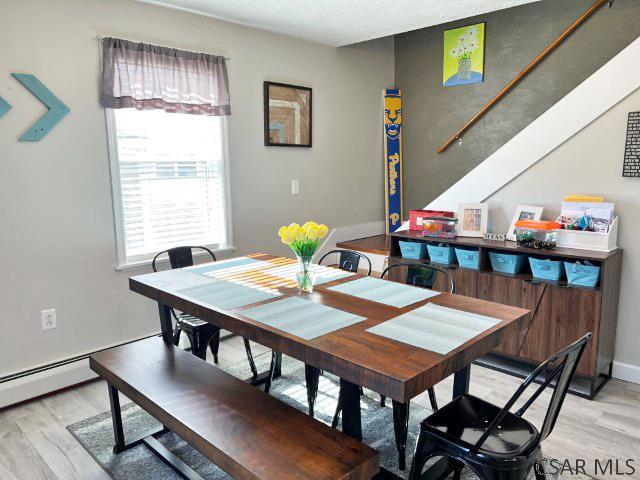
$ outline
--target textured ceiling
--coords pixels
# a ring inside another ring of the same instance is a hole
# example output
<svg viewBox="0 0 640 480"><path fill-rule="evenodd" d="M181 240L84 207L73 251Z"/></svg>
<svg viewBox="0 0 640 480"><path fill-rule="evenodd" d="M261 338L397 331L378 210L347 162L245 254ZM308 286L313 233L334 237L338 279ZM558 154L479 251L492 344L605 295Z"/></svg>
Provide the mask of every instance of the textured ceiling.
<svg viewBox="0 0 640 480"><path fill-rule="evenodd" d="M342 46L439 24L480 14L533 2L537 0L345 0L141 0L152 3L182 9L257 28L335 46Z"/></svg>

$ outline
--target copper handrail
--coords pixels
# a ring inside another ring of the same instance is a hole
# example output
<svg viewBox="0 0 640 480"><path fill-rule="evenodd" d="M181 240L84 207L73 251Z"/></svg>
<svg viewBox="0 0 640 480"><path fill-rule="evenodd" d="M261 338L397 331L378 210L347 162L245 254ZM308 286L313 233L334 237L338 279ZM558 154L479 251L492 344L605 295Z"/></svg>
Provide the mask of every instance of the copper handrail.
<svg viewBox="0 0 640 480"><path fill-rule="evenodd" d="M476 114L459 130L444 144L436 151L441 154L458 139L462 136L462 134L474 124L492 108L497 103L518 83L542 61L547 56L554 50L574 31L583 23L605 3L612 1L610 0L596 0L596 2L587 10L570 26L558 37L551 43L528 65Z"/></svg>

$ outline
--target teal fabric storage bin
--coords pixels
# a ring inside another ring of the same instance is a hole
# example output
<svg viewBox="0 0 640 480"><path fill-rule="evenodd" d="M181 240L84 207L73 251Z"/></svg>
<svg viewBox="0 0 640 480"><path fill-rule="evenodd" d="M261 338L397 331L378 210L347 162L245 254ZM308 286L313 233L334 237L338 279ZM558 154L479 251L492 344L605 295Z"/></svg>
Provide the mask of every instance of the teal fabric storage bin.
<svg viewBox="0 0 640 480"><path fill-rule="evenodd" d="M426 257L427 246L426 243L420 242L411 242L399 241L399 245L401 252L402 258L417 259L422 259Z"/></svg>
<svg viewBox="0 0 640 480"><path fill-rule="evenodd" d="M470 250L459 248L455 248L455 251L458 263L460 267L478 270L479 266L479 250Z"/></svg>
<svg viewBox="0 0 640 480"><path fill-rule="evenodd" d="M596 286L598 282L600 273L600 267L589 264L582 264L579 262L574 263L570 262L565 262L565 268L567 276L568 285L574 285L588 287L592 288Z"/></svg>
<svg viewBox="0 0 640 480"><path fill-rule="evenodd" d="M512 274L516 274L520 272L526 259L526 255L520 254L509 254L494 252L489 252L490 261L492 266L492 269L497 272Z"/></svg>
<svg viewBox="0 0 640 480"><path fill-rule="evenodd" d="M432 263L445 264L451 264L455 263L455 253L453 247L440 244L442 245L427 245L428 252L429 254L429 258Z"/></svg>
<svg viewBox="0 0 640 480"><path fill-rule="evenodd" d="M536 278L545 280L558 281L562 277L564 270L563 263L560 261L555 261L547 259L540 259L532 257L529 257L529 261L533 277Z"/></svg>

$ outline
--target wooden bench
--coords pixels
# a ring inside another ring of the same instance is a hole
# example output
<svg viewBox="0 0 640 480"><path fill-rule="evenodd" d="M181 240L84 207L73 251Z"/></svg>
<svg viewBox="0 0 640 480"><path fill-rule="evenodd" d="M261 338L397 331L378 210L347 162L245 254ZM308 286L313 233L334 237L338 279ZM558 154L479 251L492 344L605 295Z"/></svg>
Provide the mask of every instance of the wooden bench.
<svg viewBox="0 0 640 480"><path fill-rule="evenodd" d="M192 355L175 347L167 345L159 338L151 338L94 354L90 358L90 367L109 384L115 439L114 452L119 453L143 442L186 479L200 479L198 475L157 441L154 437L169 430L175 433L235 479L285 480L289 479L304 480L371 479L379 470L378 453L366 445L335 430ZM123 434L118 391L123 393L165 426L162 430L126 443Z"/></svg>

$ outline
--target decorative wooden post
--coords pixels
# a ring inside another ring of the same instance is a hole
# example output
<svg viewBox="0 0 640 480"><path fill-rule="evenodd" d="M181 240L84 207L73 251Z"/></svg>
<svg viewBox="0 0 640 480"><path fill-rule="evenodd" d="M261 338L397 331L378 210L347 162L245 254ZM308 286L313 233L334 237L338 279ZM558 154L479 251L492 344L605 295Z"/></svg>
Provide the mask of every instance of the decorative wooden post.
<svg viewBox="0 0 640 480"><path fill-rule="evenodd" d="M385 222L387 234L394 232L403 222L402 175L402 104L401 89L385 89L383 93L384 99L384 124L385 188Z"/></svg>

